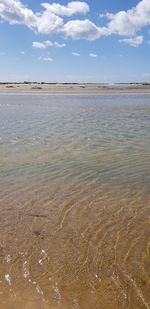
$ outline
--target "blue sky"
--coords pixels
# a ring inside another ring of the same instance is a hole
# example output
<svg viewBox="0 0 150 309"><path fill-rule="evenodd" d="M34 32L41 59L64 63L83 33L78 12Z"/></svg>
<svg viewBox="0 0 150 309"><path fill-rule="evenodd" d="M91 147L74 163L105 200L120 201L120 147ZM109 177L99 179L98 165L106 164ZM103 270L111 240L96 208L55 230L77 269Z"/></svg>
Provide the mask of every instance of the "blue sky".
<svg viewBox="0 0 150 309"><path fill-rule="evenodd" d="M1 40L0 49L0 81L25 81L68 82L139 82L141 81L150 82L150 0L143 0L139 1L135 0L118 1L114 0L89 1L73 1L61 0L57 1L45 0L45 2L41 0L0 0L0 36Z"/></svg>

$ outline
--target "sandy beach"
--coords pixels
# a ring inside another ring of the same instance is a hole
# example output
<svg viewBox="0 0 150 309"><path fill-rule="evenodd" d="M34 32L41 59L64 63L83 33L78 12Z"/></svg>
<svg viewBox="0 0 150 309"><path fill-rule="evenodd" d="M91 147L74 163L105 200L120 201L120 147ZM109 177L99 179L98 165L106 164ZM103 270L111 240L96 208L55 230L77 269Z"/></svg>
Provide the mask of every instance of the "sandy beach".
<svg viewBox="0 0 150 309"><path fill-rule="evenodd" d="M46 95L53 94L88 94L119 93L142 93L147 92L145 93L150 93L150 85L148 84L120 84L87 84L63 83L65 84L57 83L59 84L51 83L0 83L0 94L11 94L9 95L17 94L21 95L22 94L41 94L39 95L46 94Z"/></svg>

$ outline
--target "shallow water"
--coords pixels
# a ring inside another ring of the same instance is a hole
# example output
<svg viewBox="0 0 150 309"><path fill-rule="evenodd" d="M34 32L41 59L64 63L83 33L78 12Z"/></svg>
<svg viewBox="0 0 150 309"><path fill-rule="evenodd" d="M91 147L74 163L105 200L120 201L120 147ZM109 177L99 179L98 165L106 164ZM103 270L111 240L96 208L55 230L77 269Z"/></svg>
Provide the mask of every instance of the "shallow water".
<svg viewBox="0 0 150 309"><path fill-rule="evenodd" d="M1 149L0 158L0 262L0 302L3 308L24 308L89 309L150 308L149 288L150 268L149 260L150 246L149 232L150 206L150 176L149 172L150 148L149 138L150 126L150 94L132 95L114 94L104 95L47 95L30 96L26 95L0 96L0 124L1 128L0 145Z"/></svg>

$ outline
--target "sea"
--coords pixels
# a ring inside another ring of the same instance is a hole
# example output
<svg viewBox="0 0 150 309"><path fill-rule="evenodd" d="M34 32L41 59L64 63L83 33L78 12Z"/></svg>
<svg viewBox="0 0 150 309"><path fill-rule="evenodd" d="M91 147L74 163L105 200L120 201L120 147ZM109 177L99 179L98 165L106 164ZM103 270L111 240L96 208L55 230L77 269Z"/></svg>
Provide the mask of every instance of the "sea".
<svg viewBox="0 0 150 309"><path fill-rule="evenodd" d="M126 94L118 93L65 95L0 95L0 300L1 308L8 309L138 309L150 308L149 280L150 276L150 99L150 93L137 93Z"/></svg>

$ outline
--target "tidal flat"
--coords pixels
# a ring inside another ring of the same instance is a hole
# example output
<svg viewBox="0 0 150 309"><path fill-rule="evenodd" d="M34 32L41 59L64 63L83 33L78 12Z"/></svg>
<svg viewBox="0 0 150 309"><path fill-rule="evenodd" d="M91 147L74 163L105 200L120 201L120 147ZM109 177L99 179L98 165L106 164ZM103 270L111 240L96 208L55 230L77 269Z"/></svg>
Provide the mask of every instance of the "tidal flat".
<svg viewBox="0 0 150 309"><path fill-rule="evenodd" d="M68 95L87 94L93 95L100 94L116 94L120 93L125 94L137 94L150 93L150 83L119 83L115 84L99 83L44 83L46 82L41 83L35 82L11 83L7 83L3 82L5 83L0 83L0 94L15 95L19 94L20 95L43 95L41 94L48 95L52 95L56 94L65 95L70 94Z"/></svg>
<svg viewBox="0 0 150 309"><path fill-rule="evenodd" d="M49 96L49 90L31 89L31 85L24 89L8 88L4 87L0 89L0 208L0 303L3 309L137 309L150 308L149 288L150 284L150 180L150 145L149 141L150 123L150 90L138 89L118 89L84 88L80 87L78 92L72 88L55 89L55 95L52 90Z"/></svg>

